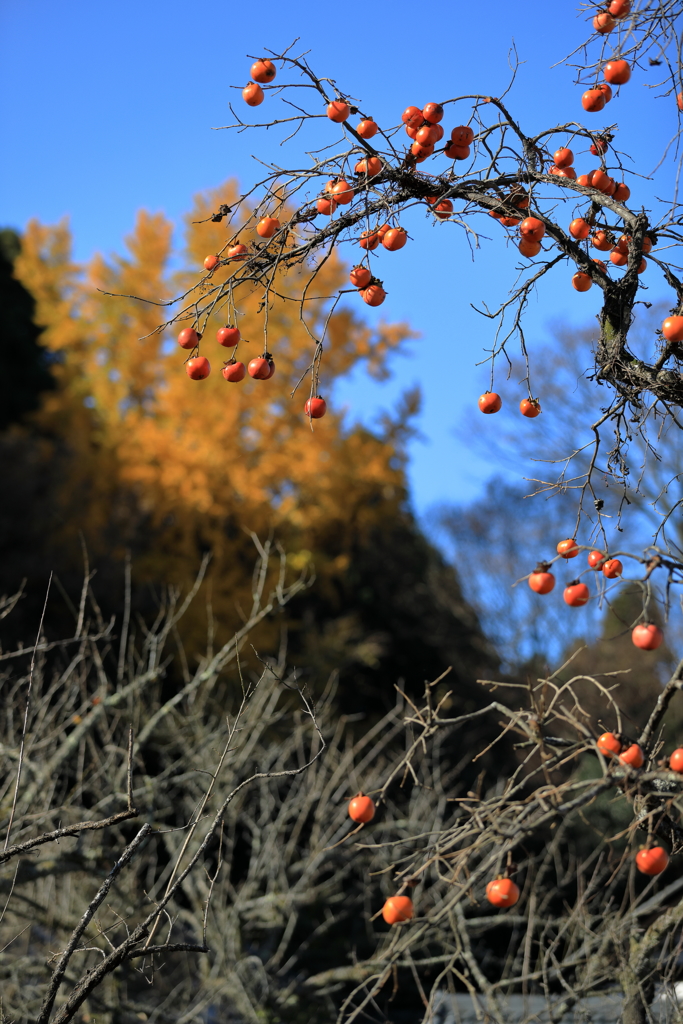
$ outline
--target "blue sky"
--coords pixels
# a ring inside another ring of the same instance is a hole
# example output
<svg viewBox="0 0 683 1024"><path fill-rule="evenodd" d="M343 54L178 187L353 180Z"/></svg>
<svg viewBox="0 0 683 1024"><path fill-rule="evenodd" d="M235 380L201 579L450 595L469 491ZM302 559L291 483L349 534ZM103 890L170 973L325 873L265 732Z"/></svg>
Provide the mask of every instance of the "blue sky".
<svg viewBox="0 0 683 1024"><path fill-rule="evenodd" d="M536 0L474 4L433 4L424 12L413 4L380 0L367 9L306 2L239 4L218 0L200 7L185 0L55 4L46 0L5 0L0 9L0 36L4 40L0 80L5 157L0 168L0 224L22 228L31 216L48 223L70 217L77 260L121 250L139 208L162 211L179 225L195 194L235 175L244 184L255 172L254 156L268 157L270 139L210 130L229 121L228 99L239 95L228 87L246 83L251 55L285 48L297 36L318 73L334 78L382 123L395 124L405 106L468 93L501 94L510 79L509 52L514 41L522 63L507 102L530 134L582 116L579 88L567 67L550 68L586 36L586 18L571 4L543 6ZM379 385L359 374L340 388L335 400L347 406L349 417L371 422L407 388L419 382L425 399L418 425L422 438L411 443L410 477L415 507L423 514L437 501L458 502L474 499L492 473L502 471L513 480L518 473L483 455L487 431L493 438L497 419L476 413L476 400L487 385L486 371L475 365L494 335L490 324L469 306L501 299L514 279L514 261L494 223L474 262L461 232L444 223L431 227L421 220L409 226L416 239L400 252L386 255L384 279L389 296L382 308L366 316L408 320L421 337L410 345L410 355L396 360L392 380ZM650 173L675 129L675 109L648 87L655 75L643 68L602 115L586 115L592 128L619 122L619 148L630 151L641 174ZM570 286L571 270L559 267L529 305L526 323L528 344L545 341L552 322L583 326L598 312L598 288L580 296ZM642 181L636 185L644 203L667 189ZM500 390L511 403L524 396L516 382L500 382ZM651 270L651 299L666 294ZM596 165L591 157L576 160L582 171ZM534 430L534 423L520 418L520 430ZM477 446L467 444L467 434L476 435Z"/></svg>

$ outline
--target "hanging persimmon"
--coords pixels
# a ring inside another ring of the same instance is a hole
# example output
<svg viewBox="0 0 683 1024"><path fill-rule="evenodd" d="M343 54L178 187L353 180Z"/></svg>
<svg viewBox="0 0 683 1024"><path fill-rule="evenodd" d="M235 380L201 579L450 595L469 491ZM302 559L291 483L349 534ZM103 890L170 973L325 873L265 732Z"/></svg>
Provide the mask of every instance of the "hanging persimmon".
<svg viewBox="0 0 683 1024"><path fill-rule="evenodd" d="M361 793L351 800L348 806L348 811L349 815L354 822L364 824L369 822L374 818L376 810L374 802L371 798Z"/></svg>
<svg viewBox="0 0 683 1024"><path fill-rule="evenodd" d="M256 61L251 67L251 76L254 81L261 84L266 84L272 81L276 76L276 68L272 61L264 58Z"/></svg>
<svg viewBox="0 0 683 1024"><path fill-rule="evenodd" d="M312 397L305 402L304 409L305 415L311 419L318 419L323 417L326 413L327 409L327 405L324 399L320 397Z"/></svg>
<svg viewBox="0 0 683 1024"><path fill-rule="evenodd" d="M492 414L498 412L502 406L502 399L496 392L487 392L480 396L478 403L480 411L486 414Z"/></svg>
<svg viewBox="0 0 683 1024"><path fill-rule="evenodd" d="M406 896L394 896L386 900L382 912L382 916L386 923L392 925L404 922L412 919L414 912L414 908L412 900Z"/></svg>
<svg viewBox="0 0 683 1024"><path fill-rule="evenodd" d="M211 371L210 363L206 357L202 356L198 356L189 359L185 365L186 372L189 377L194 380L202 380L208 377Z"/></svg>
<svg viewBox="0 0 683 1024"><path fill-rule="evenodd" d="M249 82L242 91L242 96L246 103L251 106L256 106L261 104L264 99L264 93L260 86L254 82Z"/></svg>

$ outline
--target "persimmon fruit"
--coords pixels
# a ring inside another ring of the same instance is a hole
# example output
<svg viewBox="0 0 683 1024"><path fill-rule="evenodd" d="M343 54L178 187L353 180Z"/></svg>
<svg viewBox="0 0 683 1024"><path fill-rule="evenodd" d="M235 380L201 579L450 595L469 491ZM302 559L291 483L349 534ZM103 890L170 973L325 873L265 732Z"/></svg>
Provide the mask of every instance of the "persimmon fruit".
<svg viewBox="0 0 683 1024"><path fill-rule="evenodd" d="M239 243L228 249L227 256L233 260L242 260L247 259L249 254L246 246Z"/></svg>
<svg viewBox="0 0 683 1024"><path fill-rule="evenodd" d="M479 397L478 404L479 408L482 413L491 414L498 412L502 406L502 400L499 394L492 392L486 392Z"/></svg>
<svg viewBox="0 0 683 1024"><path fill-rule="evenodd" d="M226 364L222 369L221 372L225 380L229 382L238 382L244 379L246 372L246 368L244 363L233 359Z"/></svg>
<svg viewBox="0 0 683 1024"><path fill-rule="evenodd" d="M259 84L251 81L242 91L242 96L246 103L251 106L258 106L264 101L264 93Z"/></svg>
<svg viewBox="0 0 683 1024"><path fill-rule="evenodd" d="M612 85L622 85L627 83L631 77L631 69L628 63L624 60L615 60L607 63L603 69L603 74L606 81Z"/></svg>
<svg viewBox="0 0 683 1024"><path fill-rule="evenodd" d="M271 361L262 355L251 360L248 365L248 373L253 379L262 380L267 380L272 376L271 367Z"/></svg>
<svg viewBox="0 0 683 1024"><path fill-rule="evenodd" d="M540 219L533 217L527 217L520 223L520 234L526 239L533 241L540 241L545 234L545 224Z"/></svg>
<svg viewBox="0 0 683 1024"><path fill-rule="evenodd" d="M567 560L575 557L579 554L579 547L574 539L570 538L559 542L556 547L557 553Z"/></svg>
<svg viewBox="0 0 683 1024"><path fill-rule="evenodd" d="M356 174L365 174L371 177L378 175L382 169L382 164L379 158L373 156L371 157L362 159L356 163L354 170Z"/></svg>
<svg viewBox="0 0 683 1024"><path fill-rule="evenodd" d="M589 148L589 151L596 156L603 155L609 148L608 142L602 138L598 138L593 142Z"/></svg>
<svg viewBox="0 0 683 1024"><path fill-rule="evenodd" d="M662 846L655 846L638 852L635 859L637 868L640 872L649 876L654 876L662 873L667 867L669 863L669 856Z"/></svg>
<svg viewBox="0 0 683 1024"><path fill-rule="evenodd" d="M372 119L364 119L359 124L356 130L360 137L367 140L373 138L377 133L379 129L377 124Z"/></svg>
<svg viewBox="0 0 683 1024"><path fill-rule="evenodd" d="M193 328L185 328L179 332L177 341L181 348L186 349L192 349L196 347L201 339L201 335Z"/></svg>
<svg viewBox="0 0 683 1024"><path fill-rule="evenodd" d="M588 587L582 583L576 582L568 586L564 589L563 596L565 603L571 607L581 607L587 603L590 597L590 593Z"/></svg>
<svg viewBox="0 0 683 1024"><path fill-rule="evenodd" d="M339 205L346 205L351 203L354 197L354 189L349 183L342 179L333 183L328 191Z"/></svg>
<svg viewBox="0 0 683 1024"><path fill-rule="evenodd" d="M448 219L453 210L453 205L450 199L440 200L436 197L427 198L427 202L432 206L432 211L437 218L443 220Z"/></svg>
<svg viewBox="0 0 683 1024"><path fill-rule="evenodd" d="M197 356L188 360L185 366L187 374L192 380L201 380L207 378L211 371L210 363L206 357L202 356Z"/></svg>
<svg viewBox="0 0 683 1024"><path fill-rule="evenodd" d="M355 266L350 273L350 282L359 289L367 287L372 278L371 272L368 268L361 266Z"/></svg>
<svg viewBox="0 0 683 1024"><path fill-rule="evenodd" d="M584 218L576 218L569 224L569 232L576 240L583 240L587 238L591 230L590 224Z"/></svg>
<svg viewBox="0 0 683 1024"><path fill-rule="evenodd" d="M221 346L230 347L237 345L241 338L241 333L238 328L225 326L219 329L216 335L216 339Z"/></svg>
<svg viewBox="0 0 683 1024"><path fill-rule="evenodd" d="M365 303L371 306L378 306L382 304L386 297L386 292L380 284L376 283L368 286L360 291L360 293Z"/></svg>
<svg viewBox="0 0 683 1024"><path fill-rule="evenodd" d="M683 773L683 748L677 748L671 753L669 760L669 768L678 773Z"/></svg>
<svg viewBox="0 0 683 1024"><path fill-rule="evenodd" d="M474 139L474 133L471 127L467 126L457 126L451 130L450 136L452 143L458 146L470 146Z"/></svg>
<svg viewBox="0 0 683 1024"><path fill-rule="evenodd" d="M410 920L413 917L414 911L413 903L410 897L404 896L395 896L387 899L382 910L382 917L386 923L392 925Z"/></svg>
<svg viewBox="0 0 683 1024"><path fill-rule="evenodd" d="M677 343L683 341L683 316L679 315L675 315L665 319L662 324L662 333L665 339L670 342Z"/></svg>
<svg viewBox="0 0 683 1024"><path fill-rule="evenodd" d="M606 557L602 551L594 550L588 554L587 559L589 566L596 569L600 568L604 562Z"/></svg>
<svg viewBox="0 0 683 1024"><path fill-rule="evenodd" d="M609 7L609 13L616 19L621 19L627 17L631 10L631 0L611 0Z"/></svg>
<svg viewBox="0 0 683 1024"><path fill-rule="evenodd" d="M270 238L280 229L280 223L278 219L273 217L265 217L260 220L257 225L256 230L260 237L265 238Z"/></svg>
<svg viewBox="0 0 683 1024"><path fill-rule="evenodd" d="M554 589L555 583L555 578L552 573L545 571L531 573L528 579L529 586L535 593L544 594L550 593Z"/></svg>
<svg viewBox="0 0 683 1024"><path fill-rule="evenodd" d="M415 141L422 145L430 145L434 146L443 136L443 130L440 125L432 124L426 124L417 130L415 137Z"/></svg>
<svg viewBox="0 0 683 1024"><path fill-rule="evenodd" d="M536 418L541 412L541 408L538 400L526 398L520 402L520 413L527 418Z"/></svg>
<svg viewBox="0 0 683 1024"><path fill-rule="evenodd" d="M444 154L448 159L461 160L469 159L470 153L470 147L467 145L459 145L451 141L447 145L444 150Z"/></svg>
<svg viewBox="0 0 683 1024"><path fill-rule="evenodd" d="M622 749L622 744L618 737L613 732L605 732L600 736L596 742L597 748L606 756L618 755Z"/></svg>
<svg viewBox="0 0 683 1024"><path fill-rule="evenodd" d="M412 143L410 149L411 153L418 159L425 158L432 155L434 151L434 145L430 143L426 144L419 143L416 141Z"/></svg>
<svg viewBox="0 0 683 1024"><path fill-rule="evenodd" d="M572 180L576 180L577 175L575 170L572 166L560 168L554 165L549 168L548 174Z"/></svg>
<svg viewBox="0 0 683 1024"><path fill-rule="evenodd" d="M604 230L599 230L591 238L591 245L600 251L608 251L613 247L609 237Z"/></svg>
<svg viewBox="0 0 683 1024"><path fill-rule="evenodd" d="M623 572L623 563L618 559L610 559L606 561L602 567L602 571L604 576L609 579L614 579L620 577Z"/></svg>
<svg viewBox="0 0 683 1024"><path fill-rule="evenodd" d="M620 753L619 758L620 762L634 768L641 768L644 762L644 754L642 748L636 743L632 743Z"/></svg>
<svg viewBox="0 0 683 1024"><path fill-rule="evenodd" d="M595 31L601 34L607 34L612 31L616 24L614 17L609 12L601 12L595 16L592 23Z"/></svg>
<svg viewBox="0 0 683 1024"><path fill-rule="evenodd" d="M444 115L444 109L442 105L434 102L431 102L426 104L422 111L422 115L424 120L432 124L436 124L441 121Z"/></svg>
<svg viewBox="0 0 683 1024"><path fill-rule="evenodd" d="M405 109L402 115L402 120L405 125L417 129L419 128L424 120L422 110L412 104Z"/></svg>
<svg viewBox="0 0 683 1024"><path fill-rule="evenodd" d="M523 238L517 247L520 253L528 258L532 258L540 252L542 247L540 241L534 241L530 239Z"/></svg>
<svg viewBox="0 0 683 1024"><path fill-rule="evenodd" d="M655 623L641 623L632 630L631 636L633 644L637 647L643 650L654 650L660 647L664 639L664 635L661 629Z"/></svg>
<svg viewBox="0 0 683 1024"><path fill-rule="evenodd" d="M591 186L601 191L606 187L609 187L611 181L610 177L601 167L590 172L589 179Z"/></svg>
<svg viewBox="0 0 683 1024"><path fill-rule="evenodd" d="M364 824L369 822L374 818L376 810L374 802L371 798L361 793L352 799L348 806L348 811L349 815L354 822Z"/></svg>
<svg viewBox="0 0 683 1024"><path fill-rule="evenodd" d="M348 104L340 100L334 100L327 105L326 112L328 118L336 123L342 123L347 120L350 113L350 108Z"/></svg>
<svg viewBox="0 0 683 1024"><path fill-rule="evenodd" d="M581 102L584 110L587 112L599 112L604 108L606 100L603 92L597 89L589 89L583 93Z"/></svg>
<svg viewBox="0 0 683 1024"><path fill-rule="evenodd" d="M553 155L554 164L559 168L565 168L571 166L574 161L574 155L571 149L564 147L555 151Z"/></svg>
<svg viewBox="0 0 683 1024"><path fill-rule="evenodd" d="M572 278L572 284L575 289L580 292L584 292L590 289L593 283L590 275L584 272L576 272Z"/></svg>
<svg viewBox="0 0 683 1024"><path fill-rule="evenodd" d="M321 418L326 414L327 408L325 400L320 397L312 397L305 402L304 409L305 415L311 419L317 419ZM374 813L374 804L373 806L373 815Z"/></svg>
<svg viewBox="0 0 683 1024"><path fill-rule="evenodd" d="M209 255L204 259L203 264L204 268L208 271L212 271L220 262L220 258L216 255Z"/></svg>
<svg viewBox="0 0 683 1024"><path fill-rule="evenodd" d="M379 233L375 230L367 230L363 231L359 240L359 245L364 249L369 251L375 249L379 245L380 239Z"/></svg>
<svg viewBox="0 0 683 1024"><path fill-rule="evenodd" d="M261 84L266 84L272 81L276 76L276 69L274 64L268 59L259 59L251 66L251 76L254 81Z"/></svg>
<svg viewBox="0 0 683 1024"><path fill-rule="evenodd" d="M406 245L408 238L407 234L404 229L398 227L388 230L382 239L382 244L388 251L396 251L402 248Z"/></svg>
<svg viewBox="0 0 683 1024"><path fill-rule="evenodd" d="M337 202L333 197L328 195L329 196L322 197L318 199L316 205L318 212L329 217L337 208Z"/></svg>
<svg viewBox="0 0 683 1024"><path fill-rule="evenodd" d="M508 878L501 878L489 882L486 887L486 897L489 903L496 907L509 907L514 905L518 902L520 894L519 888L513 880Z"/></svg>

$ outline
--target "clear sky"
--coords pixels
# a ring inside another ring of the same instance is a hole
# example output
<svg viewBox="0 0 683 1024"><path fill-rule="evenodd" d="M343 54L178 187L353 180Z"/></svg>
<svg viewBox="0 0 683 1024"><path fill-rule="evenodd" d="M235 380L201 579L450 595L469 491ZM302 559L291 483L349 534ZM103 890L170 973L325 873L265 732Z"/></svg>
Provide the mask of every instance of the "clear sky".
<svg viewBox="0 0 683 1024"><path fill-rule="evenodd" d="M179 224L194 194L234 175L244 184L255 172L252 154L268 157L269 139L210 130L228 122L229 86L247 82L250 55L285 48L296 36L318 73L334 78L382 123L395 124L405 106L470 93L500 94L510 81L509 52L514 41L522 64L507 102L529 133L585 116L595 128L619 122L619 147L634 154L639 173L649 174L674 131L676 111L648 88L657 73L641 69L601 115L584 115L570 69L550 68L586 36L586 16L575 3L545 5L532 1L417 5L379 0L372 5L325 5L307 0L251 5L219 0L201 5L182 0L53 3L46 0L5 0L0 7L0 76L4 153L0 168L0 224L22 228L32 216L49 223L68 215L74 234L76 259L119 251L140 207L163 212ZM451 225L429 225L415 223L416 240L399 253L387 254L384 281L390 296L379 311L363 310L369 318L406 319L420 335L407 358L396 359L393 378L382 385L359 376L341 387L336 400L347 405L349 416L370 422L407 387L420 383L425 403L418 424L423 439L411 443L410 477L416 509L423 513L435 502L469 500L500 465L482 455L482 440L497 420L474 411L488 378L476 364L493 335L492 326L469 306L502 297L516 261L504 246L496 223L474 263L461 233ZM551 321L584 326L598 311L598 289L581 296L570 287L571 269L562 264L530 305L527 320L528 341L546 339ZM512 403L523 397L516 382L501 382L501 392ZM576 164L587 171L596 161L585 154ZM649 183L637 184L647 206ZM477 434L477 446L467 444L467 431ZM533 430L533 422L520 419L520 429Z"/></svg>

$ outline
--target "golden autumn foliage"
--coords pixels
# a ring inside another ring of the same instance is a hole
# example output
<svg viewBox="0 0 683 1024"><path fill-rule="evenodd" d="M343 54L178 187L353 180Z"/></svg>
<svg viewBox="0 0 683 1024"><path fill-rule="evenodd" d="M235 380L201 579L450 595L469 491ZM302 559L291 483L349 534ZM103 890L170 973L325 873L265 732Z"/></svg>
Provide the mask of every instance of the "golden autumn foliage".
<svg viewBox="0 0 683 1024"><path fill-rule="evenodd" d="M302 410L311 388L307 377L293 398L290 391L309 363L337 292L348 278L348 270L335 253L322 265L302 324L298 302L286 299L301 294L301 274L292 271L275 284L280 297L268 309L269 346L276 361L276 373L269 382L247 379L237 385L223 380L219 369L232 353L216 343L216 330L225 324L224 313L207 324L199 350L211 360L212 374L206 381L190 381L182 364L188 354L176 344L177 333L154 331L169 315L160 305L195 278L205 256L224 247L227 236L223 223L202 223L219 204L234 199L235 189L229 184L199 199L187 219L185 269L173 270L172 225L161 215L140 213L124 257L96 258L84 269L72 265L68 227L48 228L35 223L28 226L14 271L37 302L36 320L44 329L43 344L58 355L56 390L46 396L36 422L59 449L68 451L58 501L61 510L53 525L53 544L79 553L81 533L95 564L101 556L122 558L126 547L132 548L137 578L188 585L203 551L211 550L212 607L220 628L231 630L240 622L234 606L248 600L252 531L262 537L272 534L287 548L293 570L314 563L321 591L331 593L358 548L401 511L406 496L401 435L419 399L411 394L381 437L361 427L347 428L332 399L336 380L363 362L373 374L385 374L387 357L410 335L405 325L382 324L373 330L341 304L328 322L320 392L328 399L329 414L312 429ZM242 338L237 357L245 362L262 352L264 316L259 292L234 295ZM140 296L153 302L110 296L103 292Z"/></svg>

